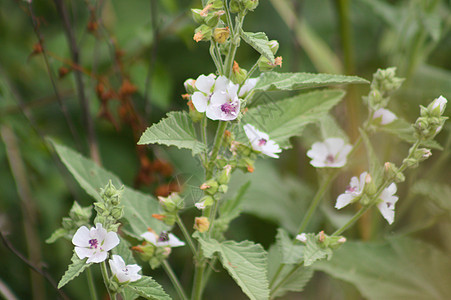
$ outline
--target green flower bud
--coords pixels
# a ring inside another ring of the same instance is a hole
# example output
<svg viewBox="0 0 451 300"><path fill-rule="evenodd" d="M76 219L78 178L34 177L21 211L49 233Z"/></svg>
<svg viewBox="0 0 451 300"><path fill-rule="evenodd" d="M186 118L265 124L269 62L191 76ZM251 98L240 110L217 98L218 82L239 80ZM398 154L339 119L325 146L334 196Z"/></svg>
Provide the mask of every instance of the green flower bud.
<svg viewBox="0 0 451 300"><path fill-rule="evenodd" d="M216 193L218 189L218 183L216 180L212 179L209 180L201 185L200 188L202 190L206 193L212 195L216 194Z"/></svg>
<svg viewBox="0 0 451 300"><path fill-rule="evenodd" d="M168 213L164 214L165 216L165 218L163 220L164 223L169 226L173 226L175 224L176 220L176 214L174 213Z"/></svg>
<svg viewBox="0 0 451 300"><path fill-rule="evenodd" d="M346 242L346 238L342 236L329 236L324 233L324 231L321 231L317 236L318 241L322 244L324 248L330 248L334 250L338 249L342 244Z"/></svg>
<svg viewBox="0 0 451 300"><path fill-rule="evenodd" d="M181 209L183 209L184 205L183 198L180 197L178 193L174 192L167 197L163 197L159 196L158 198L161 206L167 212L176 212Z"/></svg>
<svg viewBox="0 0 451 300"><path fill-rule="evenodd" d="M260 71L263 72L269 71L273 70L276 66L282 66L282 57L278 56L280 57L275 58L274 62L269 61L266 57L262 56L261 56L258 61L258 66Z"/></svg>
<svg viewBox="0 0 451 300"><path fill-rule="evenodd" d="M212 206L214 202L214 198L211 196L207 195L202 198L201 198L199 202L195 203L196 208L200 209L201 210L205 209L207 207Z"/></svg>
<svg viewBox="0 0 451 300"><path fill-rule="evenodd" d="M417 167L419 163L429 158L432 154L430 150L431 149L422 148L418 148L420 149L413 150L413 146L409 151L409 154L408 158L404 159L403 163L407 165L409 167Z"/></svg>
<svg viewBox="0 0 451 300"><path fill-rule="evenodd" d="M231 80L236 84L242 85L247 77L247 71L244 69L240 68L237 62L235 60L232 69L232 73Z"/></svg>
<svg viewBox="0 0 451 300"><path fill-rule="evenodd" d="M239 13L241 11L240 2L239 0L231 0L229 6L230 12L233 13Z"/></svg>
<svg viewBox="0 0 451 300"><path fill-rule="evenodd" d="M152 244L146 242L141 245L135 246L131 248L143 261L148 261L153 257L155 253L156 248L157 247Z"/></svg>
<svg viewBox="0 0 451 300"><path fill-rule="evenodd" d="M209 13L205 18L204 20L205 24L212 28L216 27L218 25L220 16L216 13Z"/></svg>
<svg viewBox="0 0 451 300"><path fill-rule="evenodd" d="M230 34L230 31L228 27L224 27L226 28L215 28L213 37L216 42L220 44L225 43L228 38Z"/></svg>
<svg viewBox="0 0 451 300"><path fill-rule="evenodd" d="M365 178L365 183L363 191L364 194L370 195L374 195L377 191L377 187L373 180L371 175L368 173Z"/></svg>
<svg viewBox="0 0 451 300"><path fill-rule="evenodd" d="M223 1L221 0L212 0L208 1L206 6L205 7L209 6L214 10L218 10L223 8Z"/></svg>
<svg viewBox="0 0 451 300"><path fill-rule="evenodd" d="M447 99L442 96L440 96L430 103L427 108L428 111L430 116L437 117L438 117L442 116L446 108L447 100Z"/></svg>
<svg viewBox="0 0 451 300"><path fill-rule="evenodd" d="M279 48L279 44L277 40L272 40L268 42L268 46L269 46L273 54L275 55Z"/></svg>
<svg viewBox="0 0 451 300"><path fill-rule="evenodd" d="M242 0L244 5L244 8L250 11L252 11L258 6L259 2L258 0Z"/></svg>
<svg viewBox="0 0 451 300"><path fill-rule="evenodd" d="M231 176L232 168L232 166L228 164L228 165L225 166L218 177L218 183L222 185L224 184L228 184L230 180Z"/></svg>
<svg viewBox="0 0 451 300"><path fill-rule="evenodd" d="M195 80L191 78L185 80L184 85L185 89L188 94L193 94L196 90L195 84Z"/></svg>
<svg viewBox="0 0 451 300"><path fill-rule="evenodd" d="M218 188L218 192L221 193L225 194L225 192L226 194L228 190L228 186L224 184L221 184Z"/></svg>
<svg viewBox="0 0 451 300"><path fill-rule="evenodd" d="M122 207L113 207L111 211L111 216L116 220L117 220L121 219L123 215L123 211Z"/></svg>
<svg viewBox="0 0 451 300"><path fill-rule="evenodd" d="M393 180L397 183L406 181L405 180L405 177L403 173L399 171L399 170L395 165L395 164L388 162L387 161L384 165L384 178L388 180Z"/></svg>
<svg viewBox="0 0 451 300"><path fill-rule="evenodd" d="M196 42L203 41L208 41L211 39L212 35L212 28L207 25L203 24L195 29L195 33L193 37L193 38Z"/></svg>
<svg viewBox="0 0 451 300"><path fill-rule="evenodd" d="M192 12L192 16L195 22L198 23L203 23L203 19L205 19L199 14L203 11L200 9L191 9Z"/></svg>
<svg viewBox="0 0 451 300"><path fill-rule="evenodd" d="M404 80L404 79L396 77L396 68L392 68L382 69L378 69L376 73L373 76L373 80L371 84L371 90L378 90L383 96L387 96L391 94L399 88Z"/></svg>

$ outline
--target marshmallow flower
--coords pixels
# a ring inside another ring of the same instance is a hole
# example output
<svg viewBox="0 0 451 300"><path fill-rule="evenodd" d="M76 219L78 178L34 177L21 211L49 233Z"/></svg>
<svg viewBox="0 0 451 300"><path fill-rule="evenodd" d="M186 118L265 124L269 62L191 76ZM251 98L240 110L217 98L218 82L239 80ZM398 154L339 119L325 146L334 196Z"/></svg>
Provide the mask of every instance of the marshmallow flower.
<svg viewBox="0 0 451 300"><path fill-rule="evenodd" d="M253 150L257 151L274 158L280 158L276 153L280 153L282 151L277 143L269 139L269 135L265 133L258 130L252 125L246 123L243 128L248 138L251 143Z"/></svg>
<svg viewBox="0 0 451 300"><path fill-rule="evenodd" d="M95 228L88 229L85 225L79 228L73 237L72 242L75 246L75 252L80 259L88 258L87 263L98 263L102 262L107 259L108 252L119 244L120 240L115 232L108 232L104 229L100 223L97 223Z"/></svg>
<svg viewBox="0 0 451 300"><path fill-rule="evenodd" d="M444 112L446 107L447 101L447 99L445 97L441 96L437 98L432 102L432 110L435 110L438 106L441 116Z"/></svg>
<svg viewBox="0 0 451 300"><path fill-rule="evenodd" d="M375 120L379 119L379 124L381 125L385 125L390 123L397 119L397 116L389 110L382 108L380 108L374 113L373 118Z"/></svg>
<svg viewBox="0 0 451 300"><path fill-rule="evenodd" d="M112 259L109 260L109 264L113 275L119 283L123 283L132 282L139 280L142 276L138 273L142 268L136 264L129 265L125 265L125 263L121 256L117 255L112 255Z"/></svg>
<svg viewBox="0 0 451 300"><path fill-rule="evenodd" d="M353 147L349 144L345 144L344 140L340 138L329 138L322 142L317 142L313 144L311 149L307 152L307 156L312 159L310 163L313 167L322 168L326 167L335 168L343 167L347 161L347 156Z"/></svg>
<svg viewBox="0 0 451 300"><path fill-rule="evenodd" d="M355 198L359 197L362 193L364 188L365 183L365 179L367 175L367 172L363 172L360 176L360 178L355 177L355 176L351 178L350 184L347 188L345 192L338 197L336 203L335 208L340 209L344 207L353 202Z"/></svg>
<svg viewBox="0 0 451 300"><path fill-rule="evenodd" d="M379 199L383 202L380 202L377 206L382 215L387 221L390 225L394 222L395 208L395 204L398 200L398 197L394 195L397 191L397 187L395 183L393 183L383 190L379 197Z"/></svg>
<svg viewBox="0 0 451 300"><path fill-rule="evenodd" d="M240 111L240 101L237 94L238 90L238 85L228 82L225 89L219 90L214 92L211 97L210 102L206 109L206 116L212 120L216 120L229 121L233 120L237 118Z"/></svg>
<svg viewBox="0 0 451 300"><path fill-rule="evenodd" d="M149 231L146 232L142 234L141 233L141 237L145 239L148 242L158 247L175 247L184 246L185 244L183 241L179 240L176 236L171 233L167 234L169 233L163 231L159 236L153 232Z"/></svg>
<svg viewBox="0 0 451 300"><path fill-rule="evenodd" d="M258 81L259 78L248 78L241 87L238 95L241 98L243 98L249 94L256 85Z"/></svg>

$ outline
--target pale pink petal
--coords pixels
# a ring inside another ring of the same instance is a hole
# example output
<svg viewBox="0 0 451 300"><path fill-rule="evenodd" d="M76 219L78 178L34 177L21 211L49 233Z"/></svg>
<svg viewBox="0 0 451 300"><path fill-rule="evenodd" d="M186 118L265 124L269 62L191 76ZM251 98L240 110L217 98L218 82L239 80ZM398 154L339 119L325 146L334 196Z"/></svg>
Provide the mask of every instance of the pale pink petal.
<svg viewBox="0 0 451 300"><path fill-rule="evenodd" d="M158 238L156 234L152 232L146 231L148 232L146 232L142 234L141 233L141 237L145 239L146 241L155 245L156 245L157 239Z"/></svg>
<svg viewBox="0 0 451 300"><path fill-rule="evenodd" d="M193 104L197 111L203 113L207 108L208 103L208 99L203 93L199 92L194 92L192 96L192 100Z"/></svg>
<svg viewBox="0 0 451 300"><path fill-rule="evenodd" d="M97 252L93 254L93 255L89 257L86 263L99 263L105 261L107 257L108 253L107 251L97 251Z"/></svg>
<svg viewBox="0 0 451 300"><path fill-rule="evenodd" d="M85 259L83 258L89 257L93 255L95 251L95 249L92 249L84 247L75 247L75 252L80 259Z"/></svg>
<svg viewBox="0 0 451 300"><path fill-rule="evenodd" d="M104 240L102 247L105 251L108 251L112 249L117 246L120 242L120 240L118 236L115 232L108 232Z"/></svg>
<svg viewBox="0 0 451 300"><path fill-rule="evenodd" d="M326 145L328 150L328 154L333 154L331 155L336 156L341 150L344 145L344 140L340 138L327 138L324 142Z"/></svg>
<svg viewBox="0 0 451 300"><path fill-rule="evenodd" d="M348 193L344 193L340 195L339 195L336 202L335 208L340 209L346 206L351 203L354 198L355 198L352 194Z"/></svg>
<svg viewBox="0 0 451 300"><path fill-rule="evenodd" d="M77 230L72 239L72 243L76 246L83 247L88 247L90 246L89 242L90 238L90 231L86 226L82 226Z"/></svg>
<svg viewBox="0 0 451 300"><path fill-rule="evenodd" d="M196 88L202 92L203 92L206 94L210 94L213 86L215 82L215 78L213 74L208 75L210 76L200 75L198 78L195 83Z"/></svg>

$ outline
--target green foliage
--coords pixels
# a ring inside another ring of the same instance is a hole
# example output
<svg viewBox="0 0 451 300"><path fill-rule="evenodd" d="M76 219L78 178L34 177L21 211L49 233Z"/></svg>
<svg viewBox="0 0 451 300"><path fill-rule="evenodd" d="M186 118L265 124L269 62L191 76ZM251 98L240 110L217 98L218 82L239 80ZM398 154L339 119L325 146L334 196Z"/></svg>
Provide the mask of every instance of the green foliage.
<svg viewBox="0 0 451 300"><path fill-rule="evenodd" d="M128 283L126 289L132 290L137 294L142 297L146 299L155 300L171 300L171 298L163 289L159 284L150 277L144 275L140 280L133 282Z"/></svg>
<svg viewBox="0 0 451 300"><path fill-rule="evenodd" d="M269 292L267 276L267 254L261 245L248 241L243 241L239 243L232 241L228 241L220 243L218 241L204 237L197 233L194 235L199 241L206 257L211 258L217 253L219 256L223 266L246 294L252 300L268 299Z"/></svg>
<svg viewBox="0 0 451 300"><path fill-rule="evenodd" d="M58 284L58 288L62 288L64 286L69 282L81 274L84 270L92 265L92 263L86 263L87 258L83 259L79 259L76 253L73 253L73 255L71 259L72 262L69 266L67 270L61 279Z"/></svg>
<svg viewBox="0 0 451 300"><path fill-rule="evenodd" d="M346 242L341 248L335 252L332 260L327 262L321 262L314 264L313 268L320 270L340 279L350 282L355 285L365 298L372 300L381 299L393 300L402 299L447 299L451 293L448 276L444 276L451 268L451 261L448 256L441 252L433 246L420 241L404 237L392 238L384 243Z"/></svg>
<svg viewBox="0 0 451 300"><path fill-rule="evenodd" d="M278 143L281 148L290 148L289 139L294 136L299 136L306 125L312 123L316 122L322 117L343 98L344 92L340 90L324 90L322 91L316 91L296 96L276 102L264 104L250 109L243 118L242 122L252 124L258 129L267 133L271 139ZM247 142L247 138L245 138L243 130L237 135L237 139Z"/></svg>
<svg viewBox="0 0 451 300"><path fill-rule="evenodd" d="M138 143L139 145L152 144L156 143L171 146L175 146L179 148L184 148L192 150L193 155L198 154L206 150L206 145L205 145L196 139L196 133L191 119L186 112L170 112L165 119L163 119L158 123L153 125L146 130L141 137Z"/></svg>
<svg viewBox="0 0 451 300"><path fill-rule="evenodd" d="M247 43L251 46L263 56L268 59L271 63L274 63L274 55L270 48L268 44L268 38L265 33L261 32L254 33L241 31L240 35L246 43Z"/></svg>
<svg viewBox="0 0 451 300"><path fill-rule="evenodd" d="M332 257L333 252L331 248L325 247L319 242L317 237L314 234L310 233L306 235L307 239L304 252L304 266L309 266L314 264L315 262L320 261L325 259L330 260Z"/></svg>
<svg viewBox="0 0 451 300"><path fill-rule="evenodd" d="M439 208L445 211L449 214L451 214L451 187L446 184L434 182L433 182L426 179L416 182L412 188L411 192L415 195L421 196L423 200L424 198L432 200Z"/></svg>
<svg viewBox="0 0 451 300"><path fill-rule="evenodd" d="M348 84L355 84L368 83L367 80L355 76L351 76L327 74L299 73L285 73L267 72L262 75L254 90L267 91L281 90L279 91L306 89L333 85Z"/></svg>
<svg viewBox="0 0 451 300"><path fill-rule="evenodd" d="M282 252L281 260L283 264L298 264L303 262L303 254L305 246L293 243L293 240L289 236L287 232L281 228L279 228L276 238L278 249L281 254Z"/></svg>

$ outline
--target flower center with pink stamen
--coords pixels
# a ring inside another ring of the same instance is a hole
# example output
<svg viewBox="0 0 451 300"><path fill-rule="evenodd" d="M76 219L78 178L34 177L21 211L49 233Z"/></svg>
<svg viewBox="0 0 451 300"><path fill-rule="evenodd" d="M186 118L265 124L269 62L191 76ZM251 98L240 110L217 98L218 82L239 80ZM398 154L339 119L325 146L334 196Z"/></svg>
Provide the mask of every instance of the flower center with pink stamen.
<svg viewBox="0 0 451 300"><path fill-rule="evenodd" d="M97 239L92 239L90 240L89 241L90 246L91 250L93 248L97 249L98 245L98 243Z"/></svg>
<svg viewBox="0 0 451 300"><path fill-rule="evenodd" d="M227 114L231 114L234 113L235 109L235 107L232 103L228 102L227 102L221 105L221 111Z"/></svg>
<svg viewBox="0 0 451 300"><path fill-rule="evenodd" d="M168 233L163 231L163 233L162 231L158 239L159 242L164 242L169 241L169 238Z"/></svg>
<svg viewBox="0 0 451 300"><path fill-rule="evenodd" d="M258 142L258 146L262 146L266 145L267 141L266 139L261 138Z"/></svg>
<svg viewBox="0 0 451 300"><path fill-rule="evenodd" d="M335 161L335 157L333 155L329 154L328 156L327 154L326 161L326 162L331 163L333 163Z"/></svg>
<svg viewBox="0 0 451 300"><path fill-rule="evenodd" d="M355 187L349 186L346 188L346 192L351 193L356 192L357 188Z"/></svg>

